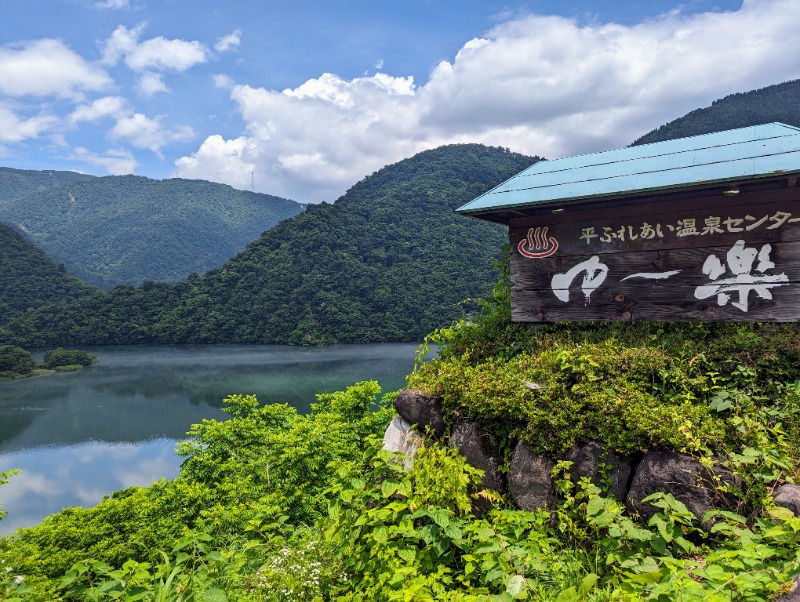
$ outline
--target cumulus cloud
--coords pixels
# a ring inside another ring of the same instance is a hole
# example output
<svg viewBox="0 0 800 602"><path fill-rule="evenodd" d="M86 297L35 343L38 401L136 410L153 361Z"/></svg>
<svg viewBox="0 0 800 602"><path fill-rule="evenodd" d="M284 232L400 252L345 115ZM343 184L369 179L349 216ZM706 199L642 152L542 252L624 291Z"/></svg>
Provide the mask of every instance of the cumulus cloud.
<svg viewBox="0 0 800 602"><path fill-rule="evenodd" d="M141 75L138 81L137 88L142 95L149 98L159 92L166 92L168 89L160 74L146 72Z"/></svg>
<svg viewBox="0 0 800 602"><path fill-rule="evenodd" d="M412 79L383 74L347 80L329 73L282 92L244 85L231 86L231 96L248 127L240 136L228 141L217 135L208 137L193 155L179 159L176 166L183 177L207 177L246 188L253 171L258 189L304 201L333 200L351 184L384 165L425 149L452 142L483 142L550 158L623 146L653 128L724 95L800 77L800 31L794 25L800 17L800 4L794 0L745 0L738 11L684 15L678 10L636 25L590 22L530 14L509 19L464 45L451 61L443 61L433 69L427 82L416 87Z"/></svg>
<svg viewBox="0 0 800 602"><path fill-rule="evenodd" d="M133 173L137 164L136 160L131 152L126 150L116 149L109 150L104 154L98 154L88 150L84 147L76 147L73 151L71 158L75 160L105 169L110 175L123 175Z"/></svg>
<svg viewBox="0 0 800 602"><path fill-rule="evenodd" d="M108 117L119 118L123 116L130 111L127 100L119 96L107 96L95 100L89 104L84 104L79 106L68 116L67 121L73 125L83 122L94 122Z"/></svg>
<svg viewBox="0 0 800 602"><path fill-rule="evenodd" d="M241 42L241 29L236 29L235 31L218 39L214 46L215 50L219 52L226 52L238 48Z"/></svg>
<svg viewBox="0 0 800 602"><path fill-rule="evenodd" d="M4 144L20 142L24 140L36 138L57 124L58 120L55 116L43 114L25 118L18 115L10 108L0 105L0 143Z"/></svg>
<svg viewBox="0 0 800 602"><path fill-rule="evenodd" d="M206 62L209 57L209 51L203 44L197 41L187 41L179 39L168 39L161 36L148 39L140 42L139 39L145 28L144 23L132 29L119 25L106 42L103 52L103 59L105 63L113 65L122 60L131 69L135 71L172 71L183 72L196 65Z"/></svg>
<svg viewBox="0 0 800 602"><path fill-rule="evenodd" d="M120 118L109 132L110 139L123 139L136 148L149 149L161 158L160 149L169 142L190 140L196 134L189 126L178 126L173 129L166 128L161 124L163 117L150 118L140 113L134 114Z"/></svg>
<svg viewBox="0 0 800 602"><path fill-rule="evenodd" d="M59 40L51 39L41 39L12 46L0 47L0 94L12 97L39 96L50 96L74 99L80 98L87 92L96 92L105 90L111 87L112 81L108 74L101 68L85 60Z"/></svg>

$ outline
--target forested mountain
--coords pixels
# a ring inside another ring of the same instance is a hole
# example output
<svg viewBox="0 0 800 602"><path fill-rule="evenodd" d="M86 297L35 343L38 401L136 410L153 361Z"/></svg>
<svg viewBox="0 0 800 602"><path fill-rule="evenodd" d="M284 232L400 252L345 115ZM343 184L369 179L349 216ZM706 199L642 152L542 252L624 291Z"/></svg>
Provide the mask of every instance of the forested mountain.
<svg viewBox="0 0 800 602"><path fill-rule="evenodd" d="M28 310L56 301L66 304L101 292L68 274L63 266L58 265L39 249L32 245L10 227L0 223L0 325Z"/></svg>
<svg viewBox="0 0 800 602"><path fill-rule="evenodd" d="M800 80L795 80L751 91L733 94L713 102L711 106L695 110L648 133L635 141L633 145L643 144L774 122L780 122L800 128Z"/></svg>
<svg viewBox="0 0 800 602"><path fill-rule="evenodd" d="M45 171L23 170L0 167L0 207L10 201L22 198L49 188L60 186L65 184L95 179L95 177L74 172L64 171Z"/></svg>
<svg viewBox="0 0 800 602"><path fill-rule="evenodd" d="M181 342L298 343L398 341L418 340L433 329L446 324L464 314L463 302L484 295L496 280L493 264L507 238L504 227L458 216L452 210L538 160L497 148L472 144L447 146L425 152L385 168L359 182L334 204L310 205L306 212L276 226L218 269L173 285L148 283L141 287L120 286L103 296L34 312L7 325L8 331L0 331L0 340L31 345L58 344L176 343Z"/></svg>
<svg viewBox="0 0 800 602"><path fill-rule="evenodd" d="M138 176L111 176L86 179L76 178L61 185L47 188L11 202L0 203L0 220L12 225L78 277L104 288L123 283L140 284L146 280L177 281L194 272L202 272L219 266L266 230L283 220L302 211L302 205L286 199L234 189L230 186L198 180L175 179L160 181ZM31 178L29 185L34 185L37 178ZM46 174L50 172L24 172Z"/></svg>

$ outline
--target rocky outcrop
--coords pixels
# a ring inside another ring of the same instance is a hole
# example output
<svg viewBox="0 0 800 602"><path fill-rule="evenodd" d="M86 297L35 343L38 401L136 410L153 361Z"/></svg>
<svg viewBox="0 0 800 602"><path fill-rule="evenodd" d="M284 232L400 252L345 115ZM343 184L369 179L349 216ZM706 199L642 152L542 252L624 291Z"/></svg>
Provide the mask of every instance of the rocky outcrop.
<svg viewBox="0 0 800 602"><path fill-rule="evenodd" d="M635 458L620 455L597 442L590 442L582 446L576 445L566 454L565 459L573 463L570 472L571 479L577 484L581 478L586 477L595 485L620 501L625 500L629 485L637 462Z"/></svg>
<svg viewBox="0 0 800 602"><path fill-rule="evenodd" d="M730 507L732 503L721 495L719 485L733 482L733 477L729 472L720 468L713 472L693 458L664 450L654 450L647 453L638 465L627 496L628 511L640 515L645 521L660 510L643 500L650 495L659 492L671 494L678 500L684 503L689 511L697 518L699 524L706 512L718 507ZM702 528L710 529L712 522L701 523Z"/></svg>
<svg viewBox="0 0 800 602"><path fill-rule="evenodd" d="M406 467L410 469L413 462L413 458L419 448L422 444L422 439L419 434L413 431L410 424L404 420L400 416L396 415L386 429L383 440L383 449L393 452L398 452L403 454L409 458L403 461Z"/></svg>
<svg viewBox="0 0 800 602"><path fill-rule="evenodd" d="M555 465L554 461L540 454L535 453L528 443L520 441L515 447L508 475L508 488L511 498L516 506L524 510L534 511L542 509L550 509L555 506L556 498L555 491L551 476L551 472Z"/></svg>
<svg viewBox="0 0 800 602"><path fill-rule="evenodd" d="M784 484L776 490L773 496L773 500L776 505L786 508L792 511L796 516L800 516L800 486L792 484Z"/></svg>
<svg viewBox="0 0 800 602"><path fill-rule="evenodd" d="M499 468L500 462L500 449L493 436L485 430L480 423L461 418L459 418L454 425L451 435L450 444L462 454L470 465L483 471L483 476L477 490L493 490L501 493L505 491L505 484ZM491 509L492 503L479 496L473 500L473 511L480 516Z"/></svg>
<svg viewBox="0 0 800 602"><path fill-rule="evenodd" d="M408 423L416 427L419 433L426 433L428 426L438 439L444 434L445 426L443 418L441 400L414 390L404 390L396 396L394 404L396 412Z"/></svg>

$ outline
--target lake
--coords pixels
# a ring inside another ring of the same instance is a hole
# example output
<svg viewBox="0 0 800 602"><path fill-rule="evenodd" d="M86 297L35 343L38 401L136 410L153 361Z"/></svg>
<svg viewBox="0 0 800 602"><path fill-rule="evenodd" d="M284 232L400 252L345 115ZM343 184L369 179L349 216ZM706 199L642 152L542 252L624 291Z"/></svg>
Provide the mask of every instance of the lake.
<svg viewBox="0 0 800 602"><path fill-rule="evenodd" d="M306 413L318 393L340 390L361 380L377 380L385 393L402 388L414 362L417 344L377 344L306 348L279 346L133 346L86 348L98 354L98 363L81 371L0 383L0 471L17 468L23 471L0 488L0 507L9 513L0 523L0 535L40 522L44 517L69 506L91 506L115 490L177 476L181 459L174 455L175 442L183 438L190 425L206 418L224 419L222 399L234 393L255 394L262 403L287 403Z"/></svg>

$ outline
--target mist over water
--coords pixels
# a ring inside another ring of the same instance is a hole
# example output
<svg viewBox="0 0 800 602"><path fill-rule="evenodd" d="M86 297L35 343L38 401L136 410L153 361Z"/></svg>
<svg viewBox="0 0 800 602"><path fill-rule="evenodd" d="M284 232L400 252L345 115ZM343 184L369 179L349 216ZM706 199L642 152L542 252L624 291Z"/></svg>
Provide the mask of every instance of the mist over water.
<svg viewBox="0 0 800 602"><path fill-rule="evenodd" d="M44 517L72 505L91 506L115 490L177 476L181 459L174 455L175 442L183 438L191 425L205 418L224 419L222 399L234 393L255 394L261 403L287 403L306 413L318 393L341 390L361 380L378 380L384 392L401 389L413 365L417 344L380 344L304 348L280 346L209 346L105 347L89 350L98 354L99 363L78 372L0 383L0 471L16 468L23 470L0 489L0 507L10 512L0 523L0 535L37 523Z"/></svg>

